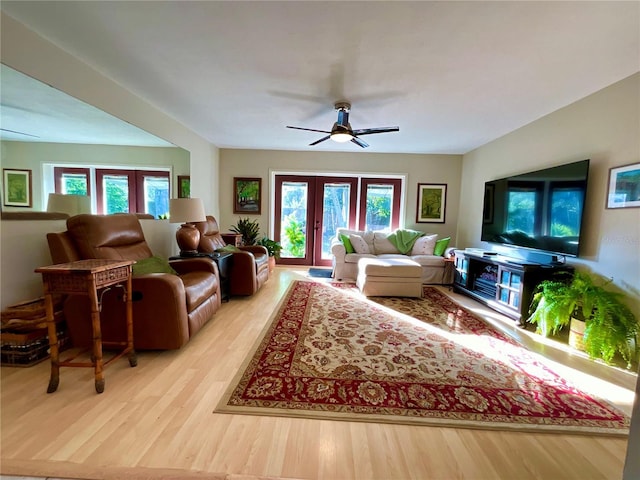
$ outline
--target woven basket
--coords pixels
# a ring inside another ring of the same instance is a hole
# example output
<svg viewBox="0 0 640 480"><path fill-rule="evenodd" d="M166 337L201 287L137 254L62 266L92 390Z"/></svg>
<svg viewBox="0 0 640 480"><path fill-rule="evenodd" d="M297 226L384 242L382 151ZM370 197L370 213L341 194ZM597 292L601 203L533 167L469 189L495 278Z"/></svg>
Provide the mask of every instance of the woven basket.
<svg viewBox="0 0 640 480"><path fill-rule="evenodd" d="M46 311L44 297L25 301L8 307L1 312L1 330L9 329L14 330L30 330L46 327ZM54 313L56 320L61 316L62 310L62 296L53 296L53 303Z"/></svg>

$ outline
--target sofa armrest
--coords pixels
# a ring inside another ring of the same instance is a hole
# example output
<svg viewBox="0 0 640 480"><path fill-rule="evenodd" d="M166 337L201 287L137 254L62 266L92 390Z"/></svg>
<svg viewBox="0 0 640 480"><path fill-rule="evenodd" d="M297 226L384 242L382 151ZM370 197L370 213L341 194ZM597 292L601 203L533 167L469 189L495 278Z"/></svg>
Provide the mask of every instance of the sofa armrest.
<svg viewBox="0 0 640 480"><path fill-rule="evenodd" d="M331 249L331 254L335 257L335 261L339 263L344 263L346 255L346 249L343 243L338 240L334 240L331 244L330 251Z"/></svg>
<svg viewBox="0 0 640 480"><path fill-rule="evenodd" d="M260 254L267 255L268 257L268 252L267 248L261 245L251 245L249 246L244 246L238 247L240 250L256 254Z"/></svg>
<svg viewBox="0 0 640 480"><path fill-rule="evenodd" d="M186 258L171 260L169 262L170 266L180 275L196 271L203 271L218 274L217 264L211 259L204 257L195 257L193 258Z"/></svg>

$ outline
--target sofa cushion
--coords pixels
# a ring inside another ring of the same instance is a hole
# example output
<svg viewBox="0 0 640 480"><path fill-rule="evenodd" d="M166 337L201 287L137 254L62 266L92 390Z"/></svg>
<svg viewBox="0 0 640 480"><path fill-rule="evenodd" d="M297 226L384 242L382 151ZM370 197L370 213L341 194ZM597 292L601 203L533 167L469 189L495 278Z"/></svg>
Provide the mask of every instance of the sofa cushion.
<svg viewBox="0 0 640 480"><path fill-rule="evenodd" d="M369 246L365 240L359 235L354 234L350 234L349 239L356 253L363 254L371 253Z"/></svg>
<svg viewBox="0 0 640 480"><path fill-rule="evenodd" d="M372 253L379 254L391 254L400 253L399 251L388 238L388 234L385 232L374 232L373 238L374 252Z"/></svg>
<svg viewBox="0 0 640 480"><path fill-rule="evenodd" d="M404 279L413 278L421 278L422 270L418 263L405 256L402 258L363 258L358 263L359 276L399 277Z"/></svg>
<svg viewBox="0 0 640 480"><path fill-rule="evenodd" d="M445 264L444 258L442 256L428 255L415 255L408 258L410 258L424 267L439 267L444 268Z"/></svg>
<svg viewBox="0 0 640 480"><path fill-rule="evenodd" d="M437 234L433 234L431 235L426 235L421 237L416 240L411 251L410 255L432 255L434 251L435 246L437 239Z"/></svg>
<svg viewBox="0 0 640 480"><path fill-rule="evenodd" d="M347 254L345 257L345 263L353 264L357 264L360 259L363 258L377 258L377 256L373 254L362 254L355 253L351 254Z"/></svg>

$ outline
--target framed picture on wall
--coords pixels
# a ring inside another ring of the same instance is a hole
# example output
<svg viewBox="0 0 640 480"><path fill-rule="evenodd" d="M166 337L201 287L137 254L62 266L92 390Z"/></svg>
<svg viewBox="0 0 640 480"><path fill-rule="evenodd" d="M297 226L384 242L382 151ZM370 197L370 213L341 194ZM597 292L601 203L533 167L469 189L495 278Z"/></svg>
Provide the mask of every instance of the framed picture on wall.
<svg viewBox="0 0 640 480"><path fill-rule="evenodd" d="M261 214L261 178L234 177L234 213L239 214Z"/></svg>
<svg viewBox="0 0 640 480"><path fill-rule="evenodd" d="M182 176L178 175L178 198L190 198L190 176Z"/></svg>
<svg viewBox="0 0 640 480"><path fill-rule="evenodd" d="M32 171L24 169L5 169L3 171L3 198L5 206L20 207L32 207Z"/></svg>
<svg viewBox="0 0 640 480"><path fill-rule="evenodd" d="M445 223L446 199L446 194L447 184L418 184L417 204L416 215L416 223Z"/></svg>
<svg viewBox="0 0 640 480"><path fill-rule="evenodd" d="M640 207L640 162L635 164L625 165L619 167L611 168L609 172L609 180L607 200L607 209L636 207Z"/></svg>

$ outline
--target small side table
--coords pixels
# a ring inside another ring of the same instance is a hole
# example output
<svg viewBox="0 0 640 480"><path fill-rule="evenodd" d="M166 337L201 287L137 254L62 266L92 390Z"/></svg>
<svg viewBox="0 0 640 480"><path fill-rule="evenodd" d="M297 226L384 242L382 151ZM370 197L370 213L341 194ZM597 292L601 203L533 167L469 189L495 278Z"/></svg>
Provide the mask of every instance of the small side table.
<svg viewBox="0 0 640 480"><path fill-rule="evenodd" d="M168 259L175 260L198 257L203 257L212 259L216 264L218 268L221 294L221 301L228 302L230 297L230 292L231 266L233 259L233 253L227 252L201 253L192 254L185 256L173 256Z"/></svg>
<svg viewBox="0 0 640 480"><path fill-rule="evenodd" d="M232 233L221 233L220 235L225 242L226 244L238 247L242 246L242 234Z"/></svg>
<svg viewBox="0 0 640 480"><path fill-rule="evenodd" d="M105 384L103 369L113 361L127 354L131 368L137 366L137 358L133 344L132 301L132 265L136 262L128 260L113 260L89 259L37 268L34 272L42 274L44 289L45 306L50 349L51 373L47 393L55 392L59 384L59 367L93 367L95 371L95 388L97 393L103 393ZM91 362L72 362L79 354L62 361L59 358L59 352L52 298L53 294L74 294L87 295L91 302L91 318L93 333L93 353ZM127 342L102 343L100 316L100 301L97 293L114 286L125 287ZM124 347L121 351L104 363L102 345Z"/></svg>

